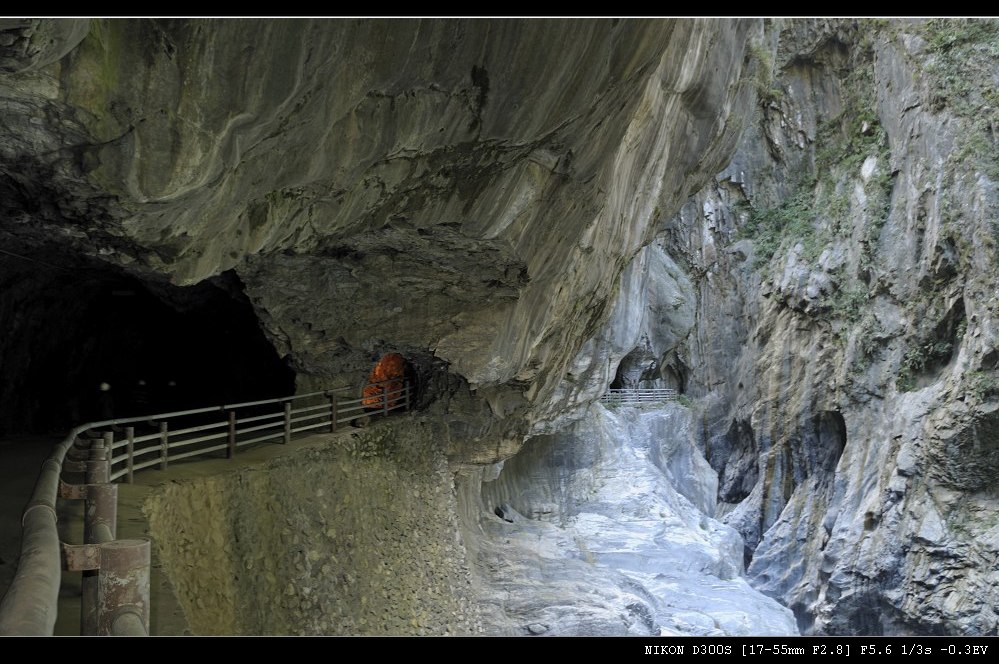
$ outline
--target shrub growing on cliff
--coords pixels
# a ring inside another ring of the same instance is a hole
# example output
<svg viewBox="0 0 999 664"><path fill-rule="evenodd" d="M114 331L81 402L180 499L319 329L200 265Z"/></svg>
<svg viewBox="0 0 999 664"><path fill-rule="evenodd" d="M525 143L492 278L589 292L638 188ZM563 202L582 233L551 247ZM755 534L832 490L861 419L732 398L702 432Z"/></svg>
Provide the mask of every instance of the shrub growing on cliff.
<svg viewBox="0 0 999 664"><path fill-rule="evenodd" d="M953 351L953 343L949 341L933 341L909 348L903 360L896 382L896 387L901 391L911 391L915 389L918 376L934 363L942 363L950 357Z"/></svg>
<svg viewBox="0 0 999 664"><path fill-rule="evenodd" d="M797 192L775 207L763 208L751 207L748 221L739 232L740 237L747 237L753 240L755 251L755 261L754 266L758 267L769 263L778 250L791 241L801 241L805 243L806 253L811 254L816 250L814 219L815 213L812 206L814 199L811 189L807 187L800 187Z"/></svg>
<svg viewBox="0 0 999 664"><path fill-rule="evenodd" d="M999 165L993 132L999 121L999 92L994 83L994 66L999 57L999 22L988 19L939 18L927 21L921 25L920 34L926 42L926 48L929 58L925 66L931 85L930 107L938 111L946 109L970 121L970 130L959 134L959 144L952 157L960 161L970 160L994 179L999 178Z"/></svg>
<svg viewBox="0 0 999 664"><path fill-rule="evenodd" d="M977 371L972 373L968 377L968 385L971 392L979 401L984 400L999 394L999 379L982 371Z"/></svg>

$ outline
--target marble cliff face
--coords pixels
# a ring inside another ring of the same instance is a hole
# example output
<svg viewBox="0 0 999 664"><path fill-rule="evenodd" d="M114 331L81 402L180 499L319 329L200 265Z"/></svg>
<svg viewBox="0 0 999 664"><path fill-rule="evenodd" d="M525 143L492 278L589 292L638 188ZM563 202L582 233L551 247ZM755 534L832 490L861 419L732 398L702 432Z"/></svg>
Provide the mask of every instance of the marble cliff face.
<svg viewBox="0 0 999 664"><path fill-rule="evenodd" d="M739 120L751 103L746 44L762 35L762 20L685 20L359 20L25 22L8 27L4 82L8 138L4 147L6 231L26 244L56 243L142 275L186 286L229 271L238 275L268 335L305 381L365 370L373 353L389 348L435 358L473 389L494 415L485 431L474 414L465 427L475 430L461 456L494 461L517 450L528 432L565 407L553 399L575 353L606 319L622 269L652 237L656 219L673 210L724 166L738 136Z"/></svg>
<svg viewBox="0 0 999 664"><path fill-rule="evenodd" d="M754 586L793 609L802 631L835 634L995 634L996 472L996 214L995 103L997 26L994 21L864 22L848 21L793 22L776 31L776 49L760 56L773 58L773 76L757 80L759 108L729 166L665 225L659 243L693 283L679 295L696 303L689 334L677 343L660 341L644 331L617 375L636 384L677 385L686 390L700 419L699 446L719 476L717 518L739 530L746 543L747 574Z"/></svg>
<svg viewBox="0 0 999 664"><path fill-rule="evenodd" d="M685 560L744 591L768 618L762 632L994 634L997 548L997 305L995 108L999 30L995 22L708 19L638 20L4 20L0 25L0 91L4 128L0 143L0 235L11 252L67 268L103 266L137 278L176 306L184 293L220 280L252 306L255 322L304 387L366 376L374 353L401 351L424 376L422 401L440 456L427 482L454 481L455 500L439 502L460 541L459 565L486 602L476 625L507 633L667 633L754 633L754 626L701 611L721 599L692 598L680 611L626 559L599 552L593 524L611 518L629 538L639 523L620 519L589 469L640 474L662 521L693 530ZM546 548L570 576L579 564L617 566L603 609L560 617L515 577L527 543L566 536L591 548ZM36 296L48 279L10 262L0 268L0 310L15 332L0 341L0 359L26 374L34 321L54 316ZM611 384L677 387L686 397L656 424L639 412L610 413L591 403ZM668 567L677 530L653 530L629 549ZM494 604L503 593L526 593L519 609ZM619 590L636 583L657 600ZM583 488L596 496L593 510L581 505ZM636 453L652 465L628 465Z"/></svg>

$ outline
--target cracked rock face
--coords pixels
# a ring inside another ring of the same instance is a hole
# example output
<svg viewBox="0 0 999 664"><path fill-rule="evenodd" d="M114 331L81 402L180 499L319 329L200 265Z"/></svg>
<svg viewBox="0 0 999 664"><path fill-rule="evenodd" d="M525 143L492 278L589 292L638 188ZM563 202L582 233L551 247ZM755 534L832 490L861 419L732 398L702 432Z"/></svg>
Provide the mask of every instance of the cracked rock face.
<svg viewBox="0 0 999 664"><path fill-rule="evenodd" d="M459 453L467 458L491 462L517 448L535 423L559 415L556 392L574 357L607 319L620 273L664 219L729 157L752 89L742 81L753 67L746 46L763 32L760 19L580 20L149 20L4 22L0 94L7 131L0 147L3 235L31 250L48 243L96 257L148 278L189 285L231 269L240 277L264 327L305 383L360 372L372 353L394 350L435 357L512 423Z"/></svg>
<svg viewBox="0 0 999 664"><path fill-rule="evenodd" d="M996 448L996 187L997 174L991 127L995 107L987 101L997 77L995 50L999 35L995 21L938 21L923 22L790 21L780 31L775 79L766 82L758 120L747 131L731 165L688 203L667 230L667 250L692 273L698 302L693 331L678 353L694 370L689 387L702 420L702 450L720 476L718 518L739 530L747 543L748 576L756 587L793 609L805 634L996 634Z"/></svg>

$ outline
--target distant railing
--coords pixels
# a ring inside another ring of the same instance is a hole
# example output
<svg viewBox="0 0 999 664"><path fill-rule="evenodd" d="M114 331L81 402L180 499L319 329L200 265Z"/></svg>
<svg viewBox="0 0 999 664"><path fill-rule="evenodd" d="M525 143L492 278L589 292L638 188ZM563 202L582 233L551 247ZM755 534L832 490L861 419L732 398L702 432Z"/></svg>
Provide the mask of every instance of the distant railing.
<svg viewBox="0 0 999 664"><path fill-rule="evenodd" d="M677 390L670 388L657 388L655 389L608 389L600 398L601 403L612 405L635 405L667 402L677 400Z"/></svg>
<svg viewBox="0 0 999 664"><path fill-rule="evenodd" d="M124 477L130 484L135 471L155 466L165 471L171 461L223 452L227 458L232 458L240 447L269 442L288 444L294 434L319 430L335 432L339 426L375 414L410 408L410 388L406 381L386 381L368 385L365 396L354 399L345 399L340 396L350 388L321 391L281 398L248 402L121 420L117 424L129 423L117 436L114 431L102 431L103 446L110 449L111 481ZM169 426L181 419L186 426L176 428Z"/></svg>
<svg viewBox="0 0 999 664"><path fill-rule="evenodd" d="M233 457L238 448L261 443L289 443L294 434L320 430L335 432L339 426L370 415L411 408L411 388L406 381L397 380L367 385L361 398L343 398L349 388L322 391L287 397L89 423L74 428L45 461L30 500L23 513L21 553L16 574L0 604L0 636L46 636L54 633L62 570L83 571L81 634L147 634L149 626L149 540L116 540L117 502L117 478L132 482L135 471L155 466L165 470L171 461L206 455ZM86 500L83 545L61 543L56 519L58 498ZM83 473L83 484L70 484L62 480L62 471Z"/></svg>

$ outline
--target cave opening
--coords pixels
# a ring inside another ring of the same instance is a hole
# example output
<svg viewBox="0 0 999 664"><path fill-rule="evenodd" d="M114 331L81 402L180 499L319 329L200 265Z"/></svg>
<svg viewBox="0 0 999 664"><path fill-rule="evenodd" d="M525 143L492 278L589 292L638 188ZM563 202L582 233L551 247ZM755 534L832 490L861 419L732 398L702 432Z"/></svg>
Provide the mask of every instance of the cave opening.
<svg viewBox="0 0 999 664"><path fill-rule="evenodd" d="M0 434L47 434L63 432L75 425L109 416L124 417L293 394L295 374L267 340L237 276L229 272L191 287L139 279L114 267L51 252L43 254L6 254L0 264L0 322L6 332L0 340L0 361L5 379L0 387Z"/></svg>
<svg viewBox="0 0 999 664"><path fill-rule="evenodd" d="M667 388L673 389L683 395L686 391L688 369L674 350L661 357L646 343L636 347L623 357L619 363L614 378L609 385L609 389L634 389Z"/></svg>

